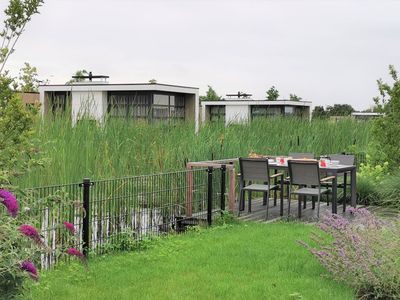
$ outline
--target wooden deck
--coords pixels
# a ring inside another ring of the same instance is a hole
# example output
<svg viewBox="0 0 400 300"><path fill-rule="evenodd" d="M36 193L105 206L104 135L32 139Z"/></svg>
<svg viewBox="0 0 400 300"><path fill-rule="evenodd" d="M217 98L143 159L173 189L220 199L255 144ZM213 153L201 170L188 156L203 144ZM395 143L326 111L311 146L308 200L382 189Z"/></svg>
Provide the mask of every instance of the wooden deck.
<svg viewBox="0 0 400 300"><path fill-rule="evenodd" d="M245 210L240 212L239 219L245 221L271 222L281 219L287 219L288 215L288 203L287 199L284 200L283 217L280 216L280 202L278 198L276 207L272 198L270 199L268 220L266 220L266 206L262 204L262 198L252 199L252 211L248 213L248 204L246 200ZM302 214L301 219L298 219L298 203L297 199L291 200L291 214L290 219L297 219L304 222L317 222L317 203L314 210L312 208L312 204L311 200L307 201L306 209L302 208ZM367 208L371 211L383 217L397 217L399 216L397 211L374 206L368 206ZM326 202L320 202L320 218L326 213L331 212L332 207L331 204L327 206ZM337 209L337 213L347 218L351 217L348 212L343 212L343 206L340 204ZM238 208L238 202L236 202L236 209L235 213L237 216ZM350 207L347 203L346 208Z"/></svg>

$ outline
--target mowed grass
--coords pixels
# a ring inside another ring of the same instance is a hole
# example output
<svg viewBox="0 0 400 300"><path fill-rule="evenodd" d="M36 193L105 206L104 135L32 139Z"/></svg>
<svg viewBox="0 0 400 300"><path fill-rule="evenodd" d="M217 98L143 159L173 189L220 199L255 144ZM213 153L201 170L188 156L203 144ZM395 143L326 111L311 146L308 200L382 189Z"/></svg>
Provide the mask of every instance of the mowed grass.
<svg viewBox="0 0 400 300"><path fill-rule="evenodd" d="M310 232L317 230L314 226L295 223L279 223L271 224L249 223L224 227L219 227L194 233L162 239L149 249L139 252L110 255L92 259L89 264L89 271L85 271L83 267L75 264L63 266L42 275L41 283L34 287L32 294L27 296L34 299L200 299L355 299L354 293L351 289L326 277L327 273L313 256L302 246L297 243L298 240L309 240Z"/></svg>

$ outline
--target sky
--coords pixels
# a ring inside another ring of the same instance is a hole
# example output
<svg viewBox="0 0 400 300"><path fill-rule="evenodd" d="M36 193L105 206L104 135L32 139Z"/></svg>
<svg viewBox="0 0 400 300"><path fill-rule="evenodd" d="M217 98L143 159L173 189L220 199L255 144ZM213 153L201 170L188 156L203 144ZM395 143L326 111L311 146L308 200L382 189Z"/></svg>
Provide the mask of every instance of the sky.
<svg viewBox="0 0 400 300"><path fill-rule="evenodd" d="M194 86L200 88L200 94L205 94L209 84L221 95L240 91L253 94L253 99L264 99L267 90L273 85L278 89L281 98L287 98L293 93L317 105L350 104L357 110L366 109L373 104L372 98L378 95L376 80L382 78L389 82L388 65L392 64L400 70L400 1L378 0L374 1L282 0L77 0L46 0L39 14L34 16L21 37L7 67L14 76L26 61L38 68L40 79L49 79L51 84L65 83L76 70L85 69L95 74L110 75L110 83L142 83L154 78L160 83ZM4 10L8 1L0 0L0 10Z"/></svg>

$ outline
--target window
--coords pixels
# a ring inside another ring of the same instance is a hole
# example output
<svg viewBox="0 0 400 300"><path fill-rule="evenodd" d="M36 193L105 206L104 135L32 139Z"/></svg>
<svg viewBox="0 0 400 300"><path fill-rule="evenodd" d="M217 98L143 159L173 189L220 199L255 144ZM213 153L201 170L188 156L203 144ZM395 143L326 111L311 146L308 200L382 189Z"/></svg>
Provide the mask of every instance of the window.
<svg viewBox="0 0 400 300"><path fill-rule="evenodd" d="M182 95L176 95L158 94L154 94L153 99L154 97L153 112L153 118L158 119L185 119L185 108L184 103L185 105L184 96Z"/></svg>
<svg viewBox="0 0 400 300"><path fill-rule="evenodd" d="M252 118L263 117L268 117L279 116L282 114L281 109L281 107L277 106L257 106L253 105L255 106L251 106L251 114Z"/></svg>
<svg viewBox="0 0 400 300"><path fill-rule="evenodd" d="M184 119L185 115L185 99L183 95L155 94L151 92L109 92L108 97L108 113L110 117L124 118L143 119L149 120L152 119L168 119L172 118L180 119Z"/></svg>
<svg viewBox="0 0 400 300"><path fill-rule="evenodd" d="M53 114L64 113L66 110L67 106L70 102L70 97L69 92L51 92L50 95L50 104L51 110Z"/></svg>
<svg viewBox="0 0 400 300"><path fill-rule="evenodd" d="M285 106L284 111L285 115L294 115L294 107L292 106Z"/></svg>
<svg viewBox="0 0 400 300"><path fill-rule="evenodd" d="M223 105L217 105L215 106L211 106L210 109L210 121L225 121L225 106Z"/></svg>
<svg viewBox="0 0 400 300"><path fill-rule="evenodd" d="M147 93L112 92L108 96L108 112L109 116L114 117L121 118L125 118L129 117L137 119L147 119L151 108L151 94Z"/></svg>

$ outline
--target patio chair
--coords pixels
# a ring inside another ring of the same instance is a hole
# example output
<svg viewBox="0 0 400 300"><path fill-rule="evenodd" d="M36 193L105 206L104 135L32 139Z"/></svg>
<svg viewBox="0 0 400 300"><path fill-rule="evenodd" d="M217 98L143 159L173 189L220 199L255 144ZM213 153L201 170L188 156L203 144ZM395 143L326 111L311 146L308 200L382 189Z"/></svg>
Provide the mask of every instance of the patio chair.
<svg viewBox="0 0 400 300"><path fill-rule="evenodd" d="M292 157L292 159L313 159L315 158L314 153L310 153L304 152L306 153L300 153L292 152L287 156ZM287 177L284 179L284 183L287 187L287 196L289 193L290 179L291 178ZM306 202L304 202L304 208L306 208Z"/></svg>
<svg viewBox="0 0 400 300"><path fill-rule="evenodd" d="M322 195L328 193L329 189L325 188L322 188L322 184L327 181L336 178L332 176L320 179L320 174L319 165L318 161L314 160L289 160L288 163L290 182L289 192L288 199L288 215L290 215L290 211L291 197L293 193L299 196L298 211L298 217L301 218L301 212L302 208L300 195L305 197L309 196L313 197L317 197L317 216L319 219L320 205L320 199ZM294 185L300 186L298 190L293 190ZM314 204L313 207L314 210Z"/></svg>
<svg viewBox="0 0 400 300"><path fill-rule="evenodd" d="M343 154L331 154L327 156L332 160L338 160L340 165L354 165L355 163L355 155ZM338 174L337 178L343 178L343 181L339 182L338 181L337 187L343 189L343 195L342 199L343 203L343 212L345 212L346 208L347 188L347 177L348 173L341 173L343 174ZM326 182L324 185L325 187L330 188L332 187L332 182ZM328 197L327 205L329 205L329 199ZM326 174L329 175L331 174Z"/></svg>
<svg viewBox="0 0 400 300"><path fill-rule="evenodd" d="M240 172L240 182L239 180L240 194L238 216L240 216L240 211L244 210L245 202L245 192L248 191L248 212L251 212L251 194L253 191L258 192L262 192L264 195L264 199L266 199L266 219L268 219L269 205L269 194L271 190L275 190L279 189L279 185L271 184L271 179L278 177L282 177L280 182L283 182L283 173L279 173L271 175L269 171L268 159L264 158L239 158ZM283 208L283 199L281 196L281 213ZM248 182L248 185L245 183Z"/></svg>

